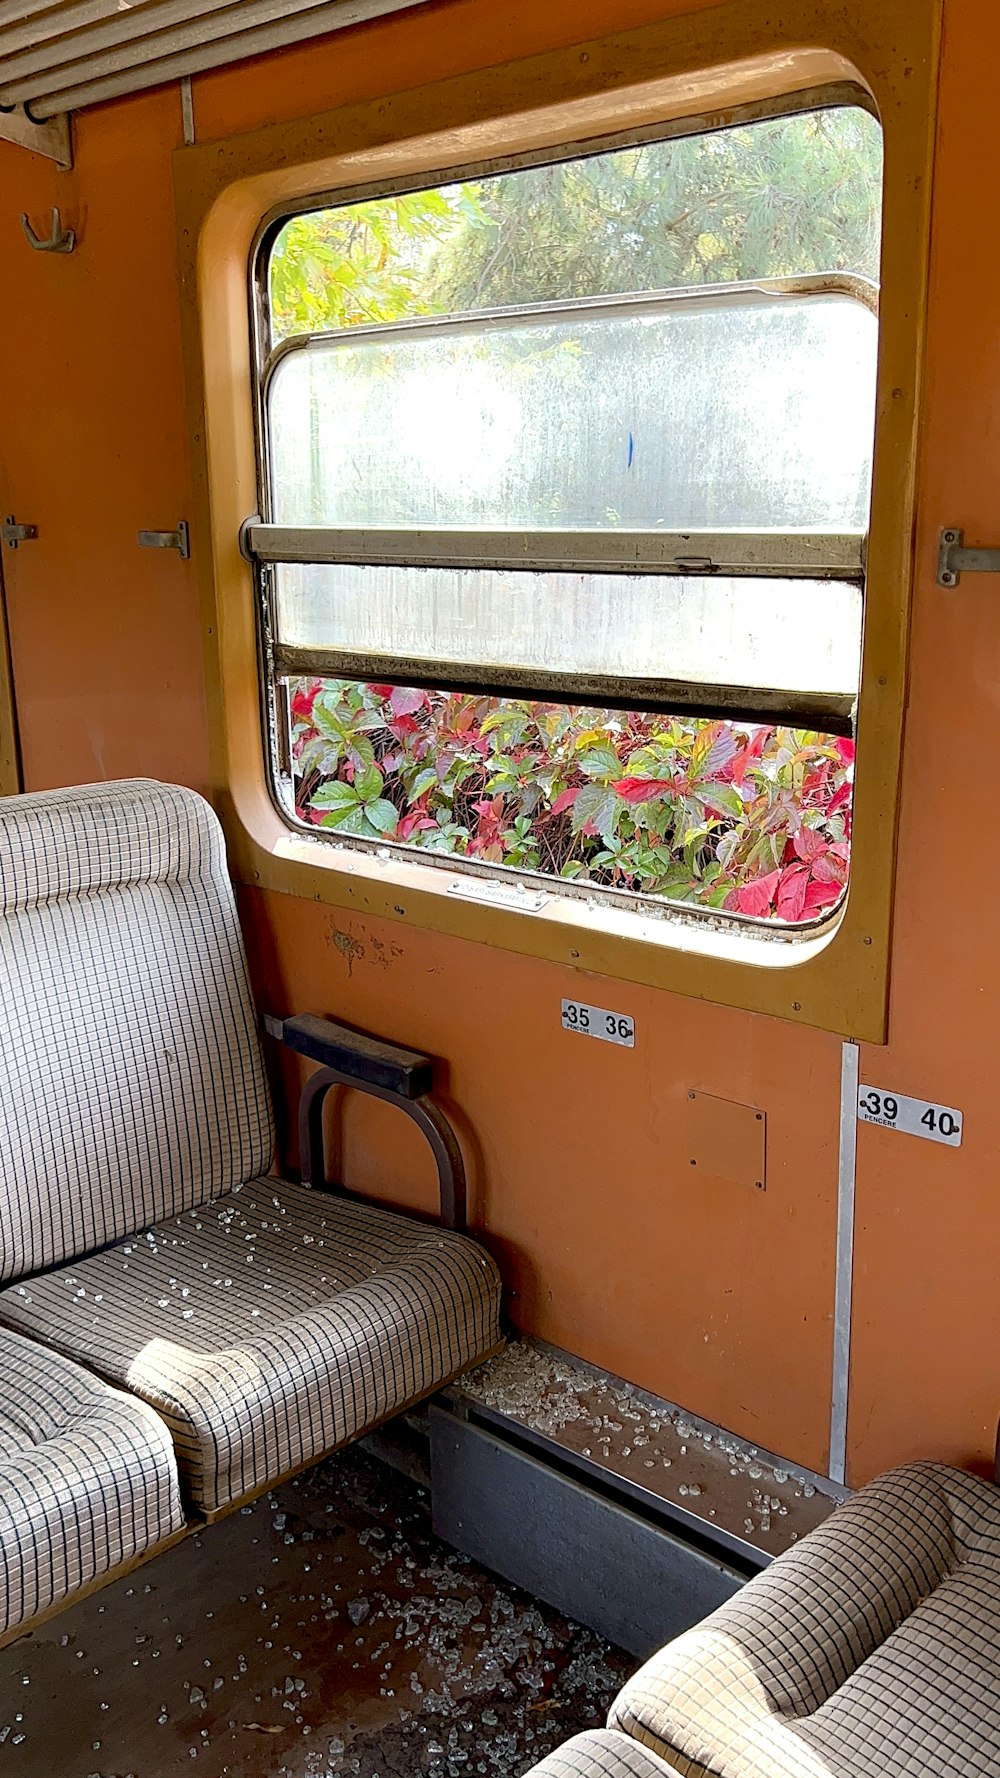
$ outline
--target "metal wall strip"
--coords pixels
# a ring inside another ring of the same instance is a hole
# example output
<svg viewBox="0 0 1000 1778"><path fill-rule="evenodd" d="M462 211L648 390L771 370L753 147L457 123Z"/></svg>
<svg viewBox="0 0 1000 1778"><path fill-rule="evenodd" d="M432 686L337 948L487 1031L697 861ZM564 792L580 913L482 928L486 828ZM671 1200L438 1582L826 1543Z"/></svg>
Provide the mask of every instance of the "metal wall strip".
<svg viewBox="0 0 1000 1778"><path fill-rule="evenodd" d="M856 1043L845 1042L842 1047L836 1272L830 1452L830 1478L841 1485L846 1482L848 1417L853 1299L858 1091L859 1085L859 1049Z"/></svg>
<svg viewBox="0 0 1000 1778"><path fill-rule="evenodd" d="M3 569L0 561L0 797L18 794L23 789L15 693Z"/></svg>
<svg viewBox="0 0 1000 1778"><path fill-rule="evenodd" d="M798 579L826 579L864 583L865 541L863 533L691 531L504 530L450 529L288 527L249 521L242 531L244 552L256 562L485 569L530 572L580 572Z"/></svg>

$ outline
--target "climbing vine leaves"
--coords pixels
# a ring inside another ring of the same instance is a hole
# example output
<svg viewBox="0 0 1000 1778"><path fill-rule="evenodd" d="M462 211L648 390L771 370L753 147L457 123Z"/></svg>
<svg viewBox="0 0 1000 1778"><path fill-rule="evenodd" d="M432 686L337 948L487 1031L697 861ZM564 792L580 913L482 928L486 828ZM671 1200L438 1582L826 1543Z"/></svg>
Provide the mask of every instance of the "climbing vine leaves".
<svg viewBox="0 0 1000 1778"><path fill-rule="evenodd" d="M331 680L300 680L291 686L292 737L298 813L315 828L541 872L564 880L664 897L675 902L795 923L815 918L839 900L848 875L854 743L799 730L684 719Z"/></svg>

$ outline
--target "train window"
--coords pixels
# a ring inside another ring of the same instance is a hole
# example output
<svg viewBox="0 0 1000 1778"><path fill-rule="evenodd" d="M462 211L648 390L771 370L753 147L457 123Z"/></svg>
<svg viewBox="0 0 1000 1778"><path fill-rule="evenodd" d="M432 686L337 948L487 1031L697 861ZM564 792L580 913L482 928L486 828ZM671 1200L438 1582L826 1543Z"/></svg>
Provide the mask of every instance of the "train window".
<svg viewBox="0 0 1000 1778"><path fill-rule="evenodd" d="M271 229L259 266L261 514L248 539L261 571L273 782L289 819L343 844L414 849L434 862L605 898L807 928L831 916L849 881L854 748L875 411L881 135L862 109L838 107L624 147L308 212Z"/></svg>

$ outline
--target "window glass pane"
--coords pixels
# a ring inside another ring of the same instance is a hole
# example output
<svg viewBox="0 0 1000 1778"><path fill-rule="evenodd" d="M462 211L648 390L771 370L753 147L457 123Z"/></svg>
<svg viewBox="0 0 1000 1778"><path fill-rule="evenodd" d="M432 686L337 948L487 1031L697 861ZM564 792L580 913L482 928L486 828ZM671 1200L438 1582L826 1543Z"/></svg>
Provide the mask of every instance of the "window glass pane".
<svg viewBox="0 0 1000 1778"><path fill-rule="evenodd" d="M279 363L270 392L273 519L283 525L557 528L865 528L869 504L877 342L877 318L861 302L843 295L779 296L752 290L525 317L345 337L292 354Z"/></svg>
<svg viewBox="0 0 1000 1778"><path fill-rule="evenodd" d="M527 685L538 672L752 686L854 695L858 684L862 615L861 589L845 583L752 579L695 578L368 566L360 568L309 564L276 568L278 640L293 647L425 663L464 663L519 672Z"/></svg>
<svg viewBox="0 0 1000 1778"><path fill-rule="evenodd" d="M270 307L274 339L350 325L562 299L843 270L878 280L882 170L882 133L876 120L859 108L840 107L506 173L478 178L444 188L348 205L295 217L280 231L270 261Z"/></svg>
<svg viewBox="0 0 1000 1778"><path fill-rule="evenodd" d="M854 746L824 729L848 725L859 682L863 592L848 580L663 575L633 568L627 532L863 533L868 523L875 407L882 145L879 124L862 110L837 107L339 206L289 219L269 249L261 510L277 526L353 531L393 565L275 565L262 580L285 689L269 714L291 718L291 773L282 734L273 782L290 816L332 839L412 848L447 870L529 873L534 884L591 896L640 895L644 911L673 904L794 926L829 915L845 891L850 859ZM557 568L523 569L487 533L544 532ZM703 553L733 562L726 540ZM602 571L612 549L628 573ZM420 566L455 554L462 567Z"/></svg>
<svg viewBox="0 0 1000 1778"><path fill-rule="evenodd" d="M802 730L408 689L313 678L289 683L296 810L302 822L335 838L362 838L483 865L543 873L553 891L570 882L587 891L620 890L678 904L794 925L828 915L843 895L849 869L854 744Z"/></svg>

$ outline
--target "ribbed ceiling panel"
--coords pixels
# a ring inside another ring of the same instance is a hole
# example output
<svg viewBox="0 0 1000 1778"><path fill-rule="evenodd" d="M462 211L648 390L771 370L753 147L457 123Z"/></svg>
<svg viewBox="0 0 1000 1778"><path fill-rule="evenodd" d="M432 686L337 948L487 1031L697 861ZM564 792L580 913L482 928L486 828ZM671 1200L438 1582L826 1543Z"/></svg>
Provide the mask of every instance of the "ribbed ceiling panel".
<svg viewBox="0 0 1000 1778"><path fill-rule="evenodd" d="M427 0L241 0L57 0L0 0L0 107L26 106L32 118L42 120L363 22L426 4Z"/></svg>

